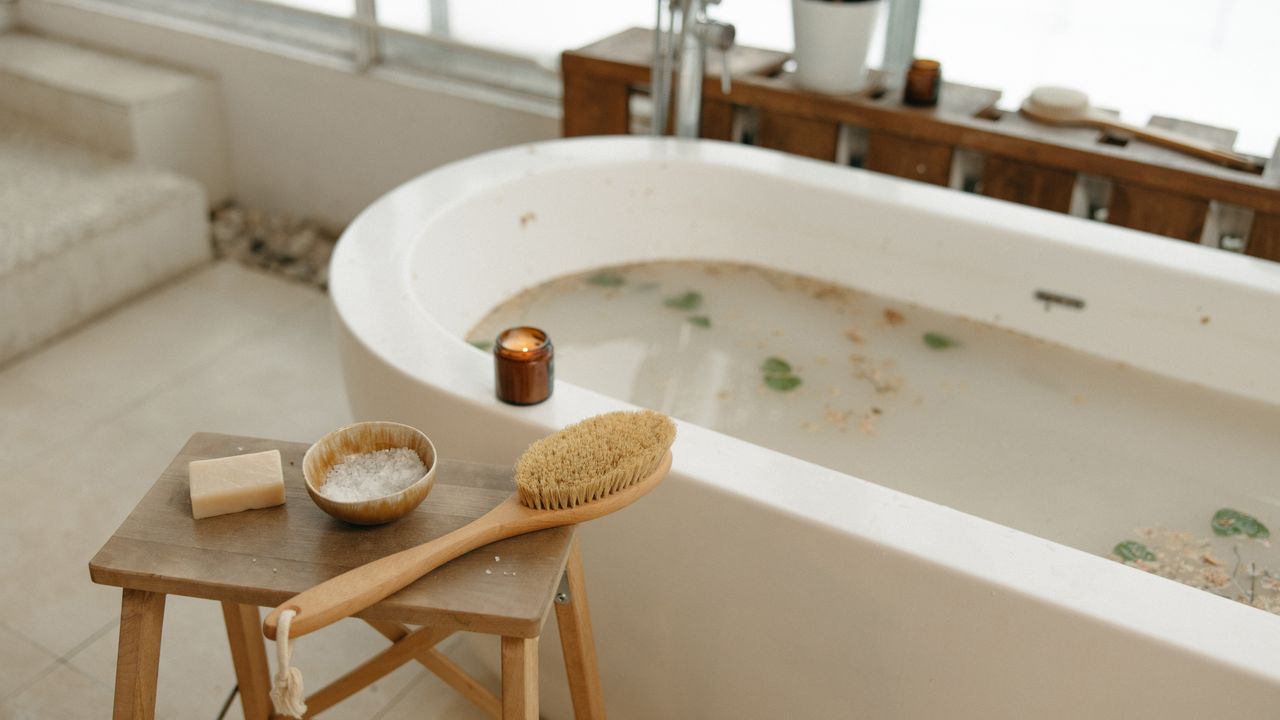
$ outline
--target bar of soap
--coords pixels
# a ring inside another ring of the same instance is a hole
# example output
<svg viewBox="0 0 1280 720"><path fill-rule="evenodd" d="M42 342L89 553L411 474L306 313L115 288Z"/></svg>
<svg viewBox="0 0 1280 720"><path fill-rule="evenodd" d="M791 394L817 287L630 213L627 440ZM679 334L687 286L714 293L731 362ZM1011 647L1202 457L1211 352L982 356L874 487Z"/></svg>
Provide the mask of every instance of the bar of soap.
<svg viewBox="0 0 1280 720"><path fill-rule="evenodd" d="M189 462L190 489L193 517L199 519L220 515L280 505L285 502L281 457L278 450L205 460Z"/></svg>

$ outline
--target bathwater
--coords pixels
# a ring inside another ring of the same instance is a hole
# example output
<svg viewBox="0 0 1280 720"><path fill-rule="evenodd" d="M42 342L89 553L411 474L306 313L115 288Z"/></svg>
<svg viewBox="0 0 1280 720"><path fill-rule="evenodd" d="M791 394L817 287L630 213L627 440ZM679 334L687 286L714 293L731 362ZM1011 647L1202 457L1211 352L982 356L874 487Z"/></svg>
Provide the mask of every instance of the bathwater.
<svg viewBox="0 0 1280 720"><path fill-rule="evenodd" d="M1280 558L1264 536L1280 528L1280 409L1152 374L1003 329L803 277L745 265L680 261L623 265L555 279L503 302L478 324L468 338L482 349L505 327L527 324L547 330L556 348L557 378L837 470L1086 551L1130 560L1130 564L1272 610L1280 608ZM1212 519L1222 509L1240 514L1220 516L1216 534Z"/></svg>

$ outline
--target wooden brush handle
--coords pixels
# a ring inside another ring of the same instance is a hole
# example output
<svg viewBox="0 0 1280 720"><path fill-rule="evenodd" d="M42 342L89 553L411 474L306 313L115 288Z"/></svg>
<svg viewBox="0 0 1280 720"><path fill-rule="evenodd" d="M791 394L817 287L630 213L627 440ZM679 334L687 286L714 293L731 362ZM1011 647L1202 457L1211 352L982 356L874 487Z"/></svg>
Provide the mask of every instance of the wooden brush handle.
<svg viewBox="0 0 1280 720"><path fill-rule="evenodd" d="M297 595L270 612L263 621L263 632L269 639L275 639L278 619L283 611L293 609L296 613L290 628L290 637L299 637L368 608L449 561L479 547L505 538L549 528L589 521L621 509L649 492L659 484L671 467L672 457L669 450L648 476L635 484L597 500L574 507L556 510L535 510L522 506L514 494L489 512L460 529L421 545L401 551L343 573Z"/></svg>
<svg viewBox="0 0 1280 720"><path fill-rule="evenodd" d="M1065 115L1046 111L1036 106L1030 99L1021 106L1020 111L1023 115L1043 124L1075 127L1087 127L1124 133L1148 143L1160 146L1235 169L1253 173L1261 173L1261 166L1250 157L1217 146L1202 140L1154 126L1140 127L1123 122L1095 108L1085 108L1082 112Z"/></svg>
<svg viewBox="0 0 1280 720"><path fill-rule="evenodd" d="M1141 127L1125 125L1124 129L1131 133L1137 138L1150 143L1178 151L1235 169L1258 173L1259 167L1251 158L1231 151L1225 150L1210 143L1153 126Z"/></svg>
<svg viewBox="0 0 1280 720"><path fill-rule="evenodd" d="M1252 159L1244 155L1222 148L1203 140L1154 126L1141 127L1116 120L1105 114L1095 111L1088 116L1099 126L1132 135L1137 139L1232 168L1257 173L1260 169Z"/></svg>
<svg viewBox="0 0 1280 720"><path fill-rule="evenodd" d="M263 631L268 638L275 639L278 617L283 611L291 609L297 611L290 628L290 635L295 638L319 629L367 608L407 586L436 568L470 551L501 539L542 528L541 518L522 506L514 495L483 516L455 531L418 546L401 551L353 569L330 579L295 596L270 612L264 620ZM555 513L542 513L549 520Z"/></svg>

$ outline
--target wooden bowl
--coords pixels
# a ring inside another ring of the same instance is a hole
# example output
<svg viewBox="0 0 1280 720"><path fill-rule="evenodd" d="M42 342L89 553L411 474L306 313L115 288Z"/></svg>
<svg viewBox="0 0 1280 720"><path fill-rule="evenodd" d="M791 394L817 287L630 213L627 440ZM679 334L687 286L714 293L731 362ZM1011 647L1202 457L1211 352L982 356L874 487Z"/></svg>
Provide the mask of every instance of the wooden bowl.
<svg viewBox="0 0 1280 720"><path fill-rule="evenodd" d="M437 466L435 449L429 438L419 430L403 424L379 421L358 423L344 427L327 434L309 448L303 459L303 472L306 488L313 501L324 511L339 520L358 525L376 525L391 522L408 514L424 500L434 484ZM407 448L414 450L427 468L425 475L405 489L390 495L368 500L354 501L339 501L324 496L320 491L332 467L352 455L396 448Z"/></svg>

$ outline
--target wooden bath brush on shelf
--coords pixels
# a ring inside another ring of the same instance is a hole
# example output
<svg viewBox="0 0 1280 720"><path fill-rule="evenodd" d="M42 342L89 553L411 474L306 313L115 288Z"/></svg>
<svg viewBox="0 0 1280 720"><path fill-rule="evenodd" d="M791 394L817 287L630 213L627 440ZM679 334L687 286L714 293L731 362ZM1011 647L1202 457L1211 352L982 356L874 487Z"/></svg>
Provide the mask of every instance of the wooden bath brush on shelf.
<svg viewBox="0 0 1280 720"><path fill-rule="evenodd" d="M670 470L675 427L667 416L651 411L602 414L568 427L531 445L515 464L516 492L489 512L454 532L348 571L299 594L269 612L262 625L265 636L278 641L279 671L272 694L280 714L300 716L304 713L300 673L289 665L290 640L366 609L455 558L490 543L526 533L591 520L623 508L654 489Z"/></svg>
<svg viewBox="0 0 1280 720"><path fill-rule="evenodd" d="M1141 141L1160 146L1231 168L1260 174L1261 168L1255 160L1249 157L1188 136L1154 127L1141 127L1129 124L1091 106L1088 95L1080 91L1068 88L1046 86L1035 88L1019 109L1023 115L1042 124L1076 127L1084 127L1121 132Z"/></svg>

